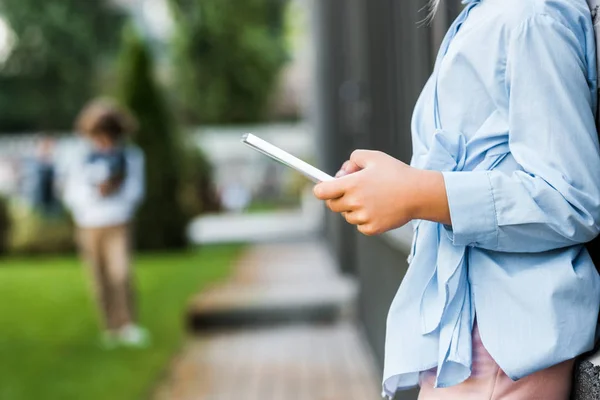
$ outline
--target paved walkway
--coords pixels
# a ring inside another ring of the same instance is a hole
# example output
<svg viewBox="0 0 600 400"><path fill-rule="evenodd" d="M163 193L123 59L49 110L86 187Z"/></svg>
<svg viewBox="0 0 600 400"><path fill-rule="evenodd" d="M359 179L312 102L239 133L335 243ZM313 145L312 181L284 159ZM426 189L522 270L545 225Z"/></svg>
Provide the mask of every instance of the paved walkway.
<svg viewBox="0 0 600 400"><path fill-rule="evenodd" d="M281 309L291 315L296 311L322 307L333 308L337 311L335 318L352 312L357 289L354 280L341 276L335 267L331 258L325 247L315 241L257 245L250 248L239 262L235 272L228 282L202 293L190 302L190 313L196 316L234 313L239 316L240 312L251 315L270 313L278 313Z"/></svg>
<svg viewBox="0 0 600 400"><path fill-rule="evenodd" d="M218 311L224 313L241 310L250 315L258 310L297 309L316 304L336 304L338 313L321 321L308 319L277 321L271 319L267 325L249 327L244 325L226 325L217 330L204 330L189 340L179 357L175 360L169 377L157 391L155 400L348 400L371 400L380 399L379 377L365 343L351 316L356 289L353 282L339 276L326 250L320 243L314 241L299 243L263 244L252 247L240 261L231 281L201 295L190 303L191 316Z"/></svg>

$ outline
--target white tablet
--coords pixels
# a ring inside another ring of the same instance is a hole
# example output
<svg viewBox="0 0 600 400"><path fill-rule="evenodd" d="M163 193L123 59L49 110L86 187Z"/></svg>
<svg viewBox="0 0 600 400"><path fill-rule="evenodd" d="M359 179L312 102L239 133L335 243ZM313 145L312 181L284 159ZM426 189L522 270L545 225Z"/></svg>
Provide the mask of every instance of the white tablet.
<svg viewBox="0 0 600 400"><path fill-rule="evenodd" d="M305 162L277 147L263 140L252 134L248 133L243 136L242 142L255 150L256 150L287 166L292 168L301 173L311 180L316 183L333 180L333 177Z"/></svg>

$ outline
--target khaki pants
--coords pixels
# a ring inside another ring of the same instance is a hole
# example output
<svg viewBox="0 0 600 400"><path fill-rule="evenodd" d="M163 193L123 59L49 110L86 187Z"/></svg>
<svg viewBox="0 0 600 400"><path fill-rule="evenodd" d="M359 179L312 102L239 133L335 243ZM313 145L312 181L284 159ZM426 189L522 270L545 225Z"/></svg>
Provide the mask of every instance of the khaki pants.
<svg viewBox="0 0 600 400"><path fill-rule="evenodd" d="M95 228L79 228L78 233L78 241L81 253L90 271L94 290L106 330L116 330L126 325L134 322L134 298L130 268L130 227L125 225L111 227Z"/></svg>

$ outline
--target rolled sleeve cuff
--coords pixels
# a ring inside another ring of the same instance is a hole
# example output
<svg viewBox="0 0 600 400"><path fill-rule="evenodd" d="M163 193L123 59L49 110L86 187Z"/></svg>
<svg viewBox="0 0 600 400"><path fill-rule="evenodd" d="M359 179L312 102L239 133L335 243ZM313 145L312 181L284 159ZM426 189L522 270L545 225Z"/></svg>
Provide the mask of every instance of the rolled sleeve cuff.
<svg viewBox="0 0 600 400"><path fill-rule="evenodd" d="M489 175L485 170L480 172L443 172L451 217L452 226L445 227L449 237L456 246L472 246L483 245L487 248L493 248L497 245L498 237L498 227L493 193Z"/></svg>

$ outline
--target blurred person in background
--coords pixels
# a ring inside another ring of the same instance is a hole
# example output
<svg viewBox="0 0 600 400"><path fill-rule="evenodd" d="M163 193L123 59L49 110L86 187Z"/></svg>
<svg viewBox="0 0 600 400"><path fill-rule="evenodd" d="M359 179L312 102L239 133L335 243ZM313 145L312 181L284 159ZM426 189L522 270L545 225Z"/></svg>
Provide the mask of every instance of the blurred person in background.
<svg viewBox="0 0 600 400"><path fill-rule="evenodd" d="M64 191L64 202L71 211L78 229L77 239L83 259L88 264L105 329L102 340L105 347L110 348L120 345L135 347L145 347L149 342L148 332L136 324L134 293L130 266L131 252L132 218L144 195L144 157L142 151L127 140L135 132L137 123L129 114L109 100L101 99L92 102L84 108L76 122L76 130L84 137L86 144L83 151L68 168Z"/></svg>
<svg viewBox="0 0 600 400"><path fill-rule="evenodd" d="M38 141L35 155L25 160L25 172L23 182L23 190L26 198L36 210L40 211L46 216L52 216L60 210L60 203L56 191L56 169L54 157L55 145L55 139L48 136L44 136Z"/></svg>

